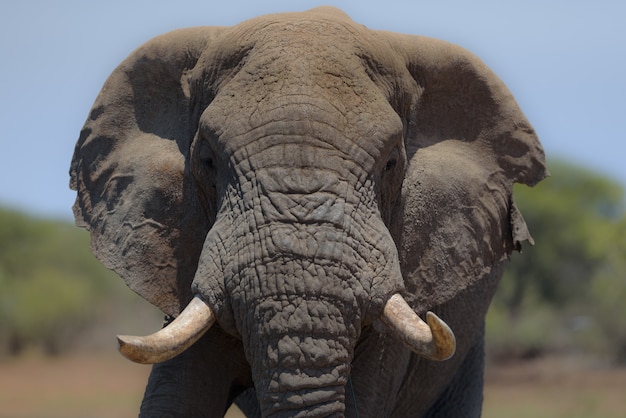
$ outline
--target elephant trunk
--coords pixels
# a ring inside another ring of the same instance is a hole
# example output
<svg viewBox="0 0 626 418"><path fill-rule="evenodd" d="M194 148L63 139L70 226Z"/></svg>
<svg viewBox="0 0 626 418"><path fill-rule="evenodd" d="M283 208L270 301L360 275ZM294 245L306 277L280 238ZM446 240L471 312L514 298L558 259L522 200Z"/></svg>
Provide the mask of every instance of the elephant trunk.
<svg viewBox="0 0 626 418"><path fill-rule="evenodd" d="M342 302L298 297L288 298L269 298L259 301L246 315L244 344L250 361L258 399L264 417L289 417L293 416L322 417L344 416L345 404L345 387L349 377L354 344L360 329L346 319Z"/></svg>

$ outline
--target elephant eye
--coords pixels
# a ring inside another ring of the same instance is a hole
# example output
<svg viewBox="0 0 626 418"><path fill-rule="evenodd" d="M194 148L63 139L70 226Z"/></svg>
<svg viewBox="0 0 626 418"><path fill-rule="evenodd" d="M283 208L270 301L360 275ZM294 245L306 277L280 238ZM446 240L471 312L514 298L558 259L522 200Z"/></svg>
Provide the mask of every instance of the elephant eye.
<svg viewBox="0 0 626 418"><path fill-rule="evenodd" d="M392 158L388 160L385 167L385 171L389 171L396 167L397 163L397 158Z"/></svg>
<svg viewBox="0 0 626 418"><path fill-rule="evenodd" d="M213 154L212 153L209 146L205 143L203 143L200 149L199 158L201 162L206 168L210 169L214 168Z"/></svg>
<svg viewBox="0 0 626 418"><path fill-rule="evenodd" d="M400 154L397 148L394 148L392 152L390 154L387 162L384 169L387 172L392 170L397 166L399 157L400 157Z"/></svg>

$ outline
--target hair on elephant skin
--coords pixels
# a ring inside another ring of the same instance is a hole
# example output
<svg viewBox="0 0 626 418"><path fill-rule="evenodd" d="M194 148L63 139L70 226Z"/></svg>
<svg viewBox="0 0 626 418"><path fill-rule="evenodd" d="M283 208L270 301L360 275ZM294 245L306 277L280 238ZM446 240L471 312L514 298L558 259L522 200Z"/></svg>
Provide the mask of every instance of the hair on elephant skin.
<svg viewBox="0 0 626 418"><path fill-rule="evenodd" d="M135 50L109 77L94 104L76 146L70 170L72 188L78 192L74 210L77 224L90 230L94 255L123 278L129 287L176 320L150 337L119 336L121 353L138 362L154 363L141 408L141 416L220 417L234 401L250 416L277 417L479 417L482 409L484 317L510 253L532 239L511 195L514 182L534 185L547 175L543 151L534 131L507 88L477 57L454 45L424 37L369 30L334 8L319 8L307 12L263 16L232 27L201 27L179 30L157 37Z"/></svg>

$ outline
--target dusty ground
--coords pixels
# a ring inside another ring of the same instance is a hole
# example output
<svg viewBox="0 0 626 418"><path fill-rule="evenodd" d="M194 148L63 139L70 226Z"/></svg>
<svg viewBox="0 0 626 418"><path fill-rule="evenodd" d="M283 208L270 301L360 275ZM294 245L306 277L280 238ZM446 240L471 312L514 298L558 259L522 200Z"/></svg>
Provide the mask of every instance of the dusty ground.
<svg viewBox="0 0 626 418"><path fill-rule="evenodd" d="M36 356L29 356L15 360L0 361L0 418L63 418L135 417L149 370L147 366L136 365L113 353L109 355L87 354L55 359L47 359ZM613 418L626 417L626 369L600 369L570 361L540 361L488 369L483 417L535 418L584 417Z"/></svg>
<svg viewBox="0 0 626 418"><path fill-rule="evenodd" d="M126 417L135 416L140 395L150 368L134 364L114 356L86 355L74 357L47 359L36 356L30 356L0 363L0 417L6 418L65 417Z"/></svg>
<svg viewBox="0 0 626 418"><path fill-rule="evenodd" d="M541 359L535 361L488 368L486 377L485 400L483 418L507 417L512 418L547 417L554 418L626 418L626 368L609 368L584 362L579 359L558 360L552 359Z"/></svg>

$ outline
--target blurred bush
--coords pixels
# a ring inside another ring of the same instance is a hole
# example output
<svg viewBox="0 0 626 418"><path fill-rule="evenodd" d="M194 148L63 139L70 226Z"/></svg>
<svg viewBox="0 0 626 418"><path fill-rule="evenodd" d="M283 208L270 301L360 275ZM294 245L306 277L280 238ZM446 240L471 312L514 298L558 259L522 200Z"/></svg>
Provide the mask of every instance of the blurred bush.
<svg viewBox="0 0 626 418"><path fill-rule="evenodd" d="M136 317L132 309L151 309L140 305L135 295L123 285L123 281L100 264L90 252L88 233L69 223L32 218L20 213L0 208L0 354L16 355L30 348L37 348L49 354L57 354L73 346L85 335L93 335L92 329L106 322L123 322Z"/></svg>
<svg viewBox="0 0 626 418"><path fill-rule="evenodd" d="M620 362L626 361L626 212L623 186L586 169L560 161L549 165L552 176L533 188L515 187L515 200L525 218L536 243L534 247L525 247L523 254L514 254L503 278L487 318L488 353L494 358L512 358L543 354L549 352L564 352L593 355Z"/></svg>
<svg viewBox="0 0 626 418"><path fill-rule="evenodd" d="M534 188L515 187L515 199L528 224L536 243L534 247L525 247L523 253L513 255L487 317L487 351L491 359L527 358L555 352L591 355L612 361L626 363L626 212L623 189L619 184L580 167L563 162L550 164L552 176ZM88 233L70 223L32 218L14 211L0 209L0 354L16 354L33 347L51 354L62 352L87 339L100 341L114 350L114 332L141 333L154 330L161 318L160 313L128 289L120 278L103 267L90 252Z"/></svg>

